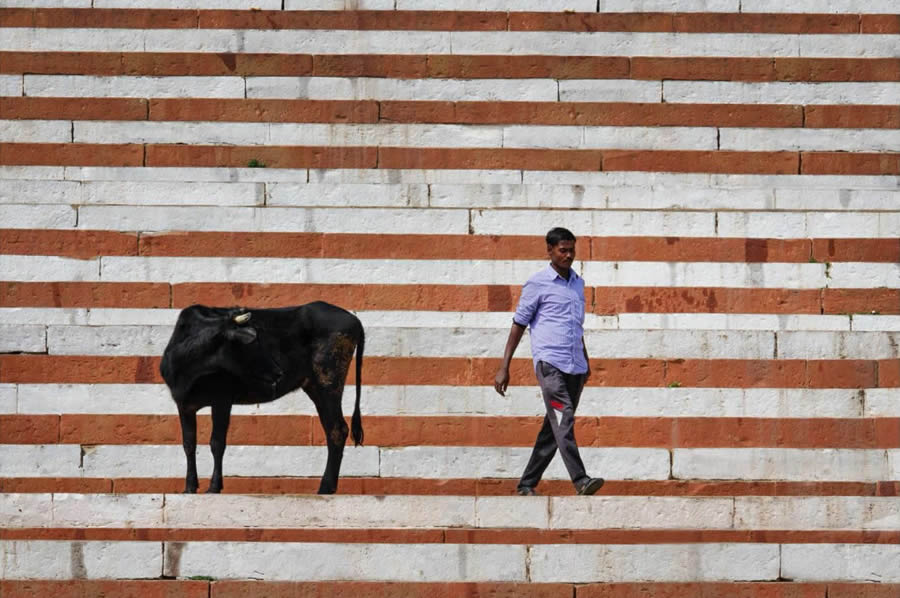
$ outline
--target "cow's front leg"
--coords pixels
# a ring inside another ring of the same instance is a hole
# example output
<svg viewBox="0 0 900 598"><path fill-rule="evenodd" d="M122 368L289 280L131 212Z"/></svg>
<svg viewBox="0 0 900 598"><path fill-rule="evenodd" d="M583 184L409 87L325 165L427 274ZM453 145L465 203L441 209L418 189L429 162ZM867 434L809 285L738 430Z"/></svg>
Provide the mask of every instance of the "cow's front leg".
<svg viewBox="0 0 900 598"><path fill-rule="evenodd" d="M328 452L326 467L318 489L318 494L332 494L336 493L345 444L348 433L348 427L343 417L341 406L342 391L323 393L315 403L326 439Z"/></svg>
<svg viewBox="0 0 900 598"><path fill-rule="evenodd" d="M196 493L198 486L198 480L196 462L196 435L197 431L196 416L196 409L178 404L184 451L187 464L185 482L185 493Z"/></svg>
<svg viewBox="0 0 900 598"><path fill-rule="evenodd" d="M230 403L216 404L212 405L212 428L210 440L210 446L214 461L214 467L208 491L208 493L220 493L223 487L222 461L226 446L227 431L229 426L232 404Z"/></svg>

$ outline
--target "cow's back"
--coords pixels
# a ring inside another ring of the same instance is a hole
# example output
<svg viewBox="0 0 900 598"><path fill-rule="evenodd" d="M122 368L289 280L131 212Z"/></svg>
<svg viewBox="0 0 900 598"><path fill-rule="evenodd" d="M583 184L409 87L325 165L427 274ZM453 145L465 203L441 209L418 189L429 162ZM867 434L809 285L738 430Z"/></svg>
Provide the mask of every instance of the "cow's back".
<svg viewBox="0 0 900 598"><path fill-rule="evenodd" d="M256 330L260 350L285 371L285 378L279 386L278 397L296 389L303 380L311 377L311 364L315 352L337 335L356 345L362 338L362 325L358 318L347 310L323 301L317 301L302 305L273 308L248 309L237 307L216 307L197 304L183 309L180 313L171 337L162 357L160 371L176 400L187 393L196 380L210 372L201 345L225 327L238 325L227 321L242 313L250 313L250 319L243 325Z"/></svg>
<svg viewBox="0 0 900 598"><path fill-rule="evenodd" d="M359 319L347 310L323 301L318 301L298 306L249 310L251 314L251 323L256 327L261 343L285 371L285 378L278 386L279 396L296 389L306 380L314 377L312 364L318 354L336 341L342 345L344 353L351 352L363 339L363 328Z"/></svg>
<svg viewBox="0 0 900 598"><path fill-rule="evenodd" d="M293 342L311 341L336 332L356 335L362 328L361 322L355 315L344 309L323 301L317 301L297 306L248 310L251 314L250 322L260 333L265 332L268 341L274 338L281 339L283 349Z"/></svg>

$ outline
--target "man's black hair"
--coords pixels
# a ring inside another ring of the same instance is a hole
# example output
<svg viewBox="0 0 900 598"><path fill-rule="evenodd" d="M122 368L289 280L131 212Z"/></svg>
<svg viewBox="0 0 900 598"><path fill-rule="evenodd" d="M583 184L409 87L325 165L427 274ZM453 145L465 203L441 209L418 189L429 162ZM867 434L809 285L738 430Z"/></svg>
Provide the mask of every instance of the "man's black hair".
<svg viewBox="0 0 900 598"><path fill-rule="evenodd" d="M576 241L576 238L572 232L565 228L560 227L556 227L547 232L545 239L548 246L555 246L562 241Z"/></svg>

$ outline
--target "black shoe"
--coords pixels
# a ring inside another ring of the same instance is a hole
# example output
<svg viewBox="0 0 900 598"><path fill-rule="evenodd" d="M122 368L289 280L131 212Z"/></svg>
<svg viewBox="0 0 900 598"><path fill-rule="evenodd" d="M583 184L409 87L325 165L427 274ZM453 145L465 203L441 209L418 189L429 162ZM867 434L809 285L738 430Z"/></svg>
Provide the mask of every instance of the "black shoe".
<svg viewBox="0 0 900 598"><path fill-rule="evenodd" d="M522 486L517 488L517 494L521 496L537 496L537 493L533 487Z"/></svg>
<svg viewBox="0 0 900 598"><path fill-rule="evenodd" d="M588 478L586 481L577 487L577 494L586 496L595 494L604 484L605 480L602 478Z"/></svg>

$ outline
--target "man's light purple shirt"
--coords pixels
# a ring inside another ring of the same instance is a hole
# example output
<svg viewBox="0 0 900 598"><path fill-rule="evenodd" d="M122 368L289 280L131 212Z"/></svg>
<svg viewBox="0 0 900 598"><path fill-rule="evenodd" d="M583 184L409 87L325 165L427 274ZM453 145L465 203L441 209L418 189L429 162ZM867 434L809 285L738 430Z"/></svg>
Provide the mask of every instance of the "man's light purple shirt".
<svg viewBox="0 0 900 598"><path fill-rule="evenodd" d="M535 368L538 361L544 361L569 374L582 374L588 371L582 343L585 310L584 281L574 270L570 270L569 280L565 279L554 270L551 264L530 277L523 287L520 299L513 320L521 326L530 326L530 340Z"/></svg>

